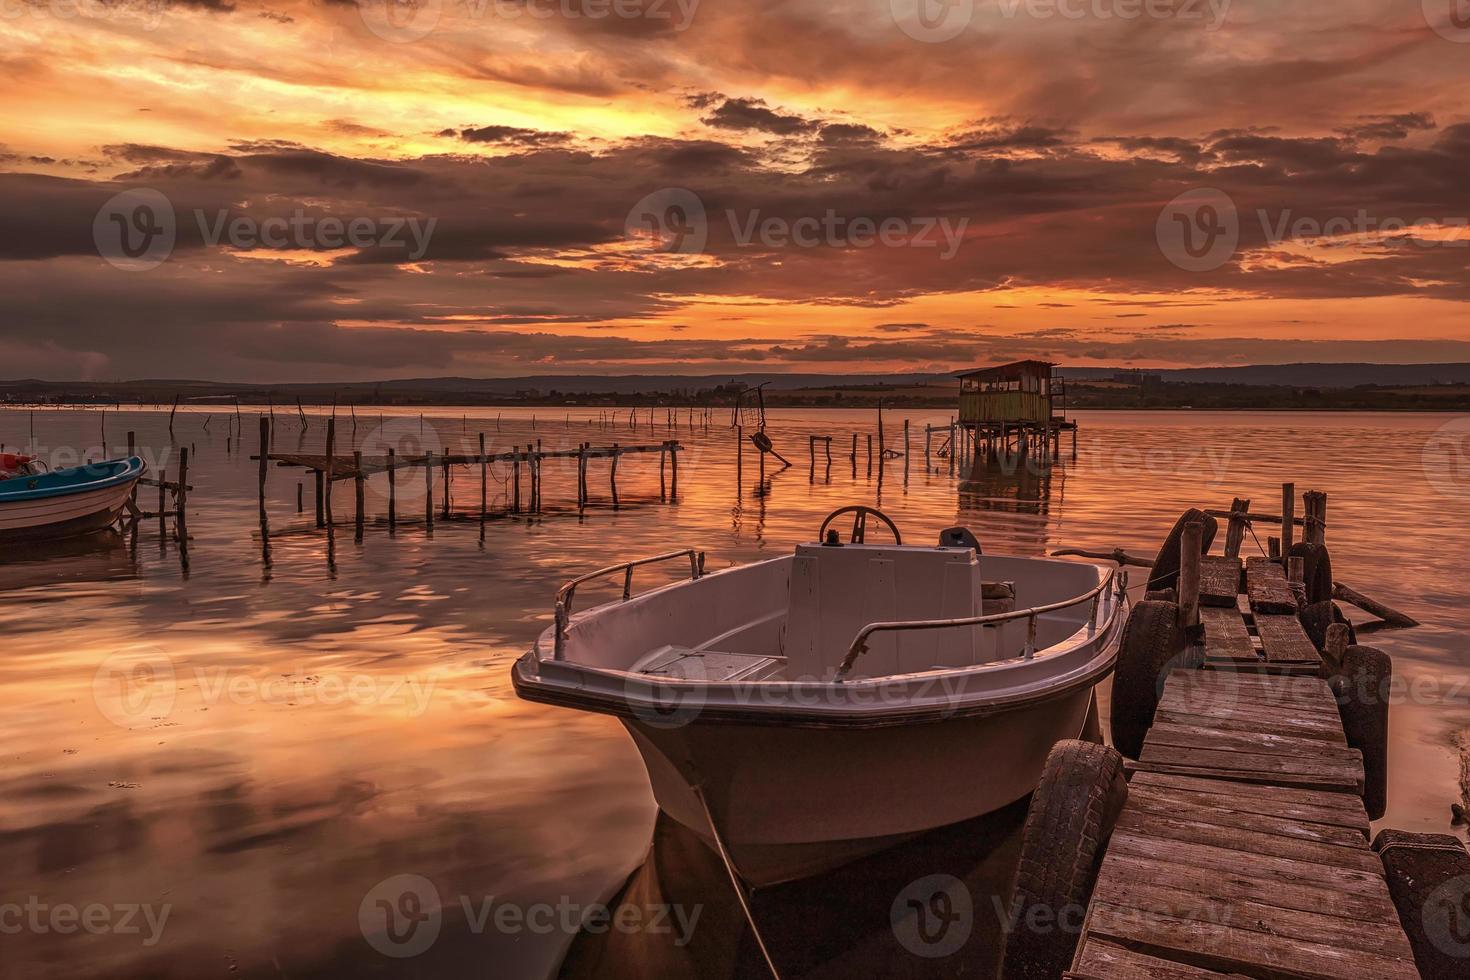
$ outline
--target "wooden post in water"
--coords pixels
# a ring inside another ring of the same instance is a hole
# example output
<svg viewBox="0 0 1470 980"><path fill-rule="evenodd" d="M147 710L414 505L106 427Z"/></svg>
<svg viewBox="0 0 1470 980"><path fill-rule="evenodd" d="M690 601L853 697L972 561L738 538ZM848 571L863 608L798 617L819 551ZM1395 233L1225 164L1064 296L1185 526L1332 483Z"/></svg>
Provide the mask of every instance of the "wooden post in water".
<svg viewBox="0 0 1470 980"><path fill-rule="evenodd" d="M926 472L932 472L931 454L932 438L932 427L926 423L925 428L925 466Z"/></svg>
<svg viewBox="0 0 1470 980"><path fill-rule="evenodd" d="M268 462L270 441L269 423L266 417L261 417L259 425L259 431L260 443L258 472L259 494L259 516L263 522L266 518L266 501Z"/></svg>
<svg viewBox="0 0 1470 980"><path fill-rule="evenodd" d="M909 476L910 440L910 422L906 417L903 421L904 451L904 479L906 484Z"/></svg>
<svg viewBox="0 0 1470 980"><path fill-rule="evenodd" d="M1232 516L1229 520L1224 548L1225 557L1238 558L1246 527L1246 521L1244 517L1234 515L1243 515L1249 511L1251 499L1234 498L1231 507Z"/></svg>
<svg viewBox="0 0 1470 980"><path fill-rule="evenodd" d="M388 492L388 521L390 529L396 528L396 449L390 446L387 450L387 462L388 468L387 472Z"/></svg>
<svg viewBox="0 0 1470 980"><path fill-rule="evenodd" d="M325 517L327 526L331 527L334 522L332 507L332 494L333 470L335 447L335 417L329 417L327 424L326 439L325 473L324 496Z"/></svg>
<svg viewBox="0 0 1470 980"><path fill-rule="evenodd" d="M662 502L667 499L665 474L666 460L669 442L665 441L660 449L659 464L660 486L660 498Z"/></svg>
<svg viewBox="0 0 1470 980"><path fill-rule="evenodd" d="M1199 521L1193 521L1185 525L1181 539L1179 586L1179 599L1182 622L1181 626L1188 629L1199 625L1199 602L1201 583L1203 524Z"/></svg>
<svg viewBox="0 0 1470 980"><path fill-rule="evenodd" d="M678 498L678 463L677 454L679 447L677 442L671 442L669 451L671 464L670 503L676 503Z"/></svg>
<svg viewBox="0 0 1470 980"><path fill-rule="evenodd" d="M614 442L612 449L610 472L610 485L612 497L612 501L614 509L618 509L619 503L617 484L617 469L619 458L619 448L618 443Z"/></svg>
<svg viewBox="0 0 1470 980"><path fill-rule="evenodd" d="M161 537L166 537L166 518L167 514L166 491L167 473L166 469L162 469L159 474L158 481L158 505L157 509L159 521L159 531Z"/></svg>
<svg viewBox="0 0 1470 980"><path fill-rule="evenodd" d="M485 437L482 431L478 436L480 479L480 518L482 522L486 519L488 511L488 464L485 447Z"/></svg>
<svg viewBox="0 0 1470 980"><path fill-rule="evenodd" d="M316 524L317 528L325 528L326 524L325 515L325 503L324 478L323 469L313 469L315 480L315 500Z"/></svg>
<svg viewBox="0 0 1470 980"><path fill-rule="evenodd" d="M188 487L188 472L189 450L180 448L179 469L177 489L174 495L176 536L183 545L187 546L186 512Z"/></svg>
<svg viewBox="0 0 1470 980"><path fill-rule="evenodd" d="M365 482L361 450L354 450L354 465L356 471L354 477L355 503L355 533L357 542L361 543L363 537L365 514Z"/></svg>
<svg viewBox="0 0 1470 980"><path fill-rule="evenodd" d="M513 495L511 509L512 513L520 513L521 487L521 459L520 448L517 444L512 450Z"/></svg>
<svg viewBox="0 0 1470 980"><path fill-rule="evenodd" d="M955 438L956 432L954 418L952 416L949 426L949 442L950 446L949 463L949 474L952 478L955 474L956 460L958 449Z"/></svg>
<svg viewBox="0 0 1470 980"><path fill-rule="evenodd" d="M1280 535L1282 554L1289 554L1294 541L1295 523L1295 490L1294 483L1282 483L1282 523Z"/></svg>
<svg viewBox="0 0 1470 980"><path fill-rule="evenodd" d="M424 466L426 489L426 507L425 516L427 529L432 530L434 515L433 482L434 478L433 469L433 452L426 449Z"/></svg>
<svg viewBox="0 0 1470 980"><path fill-rule="evenodd" d="M867 473L870 478L872 474L873 454L873 446L872 433L866 435L866 455Z"/></svg>
<svg viewBox="0 0 1470 980"><path fill-rule="evenodd" d="M298 514L304 512L304 486L302 482L298 481L297 490L297 510Z"/></svg>
<svg viewBox="0 0 1470 980"><path fill-rule="evenodd" d="M587 470L587 452L589 444L584 442L579 444L577 471L578 505L579 513L584 511L588 495Z"/></svg>
<svg viewBox="0 0 1470 980"><path fill-rule="evenodd" d="M444 520L450 519L451 497L450 489L451 475L448 454L445 454L441 462L443 495L442 514Z"/></svg>

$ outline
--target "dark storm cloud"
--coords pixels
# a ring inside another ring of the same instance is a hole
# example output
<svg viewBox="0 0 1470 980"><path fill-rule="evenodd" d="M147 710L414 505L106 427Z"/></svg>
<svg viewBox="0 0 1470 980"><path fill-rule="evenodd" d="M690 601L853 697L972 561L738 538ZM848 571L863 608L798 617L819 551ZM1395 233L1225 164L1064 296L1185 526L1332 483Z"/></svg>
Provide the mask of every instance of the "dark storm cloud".
<svg viewBox="0 0 1470 980"><path fill-rule="evenodd" d="M727 98L701 120L707 125L720 128L739 130L757 130L779 135L792 135L808 133L817 128L819 124L798 115L779 112L768 107L762 99Z"/></svg>
<svg viewBox="0 0 1470 980"><path fill-rule="evenodd" d="M1412 132L1436 129L1435 119L1428 113L1405 113L1393 115L1363 116L1353 123L1339 128L1338 132L1353 140L1374 141L1396 141L1406 139Z"/></svg>
<svg viewBox="0 0 1470 980"><path fill-rule="evenodd" d="M451 137L456 136L463 141L482 144L532 146L563 143L571 139L571 134L566 132L554 132L500 125L490 125L478 127L466 127L457 131L450 129L443 130L436 135Z"/></svg>

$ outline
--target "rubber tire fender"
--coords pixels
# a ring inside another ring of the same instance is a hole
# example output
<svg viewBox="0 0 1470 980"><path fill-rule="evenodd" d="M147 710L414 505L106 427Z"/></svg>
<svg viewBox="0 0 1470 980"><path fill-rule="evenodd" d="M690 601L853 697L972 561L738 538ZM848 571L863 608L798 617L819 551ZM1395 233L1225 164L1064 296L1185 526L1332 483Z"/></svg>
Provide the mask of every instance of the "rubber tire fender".
<svg viewBox="0 0 1470 980"><path fill-rule="evenodd" d="M1333 580L1330 555L1326 546L1307 542L1295 542L1290 551L1290 557L1301 557L1303 561L1303 573L1307 600L1309 604L1332 600Z"/></svg>
<svg viewBox="0 0 1470 980"><path fill-rule="evenodd" d="M1133 606L1124 629L1112 682L1110 706L1110 725L1113 745L1126 757L1138 759L1144 739L1151 726L1168 672L1175 667L1190 666L1185 655L1190 648L1187 634L1180 624L1180 608L1178 603L1144 599Z"/></svg>
<svg viewBox="0 0 1470 980"><path fill-rule="evenodd" d="M1123 759L1116 750L1082 740L1059 741L1048 755L1024 825L1020 857L1009 909L1011 926L1005 940L1000 980L1058 980L1070 966L1080 937L1086 909L1108 841L1128 796ZM1032 921L1041 928L1027 928Z"/></svg>
<svg viewBox="0 0 1470 980"><path fill-rule="evenodd" d="M1218 529L1218 521L1201 510L1192 508L1182 514L1166 537L1157 555L1146 584L1147 590L1161 590L1176 587L1180 563L1181 541L1186 524L1199 520L1203 524L1202 553L1208 553Z"/></svg>

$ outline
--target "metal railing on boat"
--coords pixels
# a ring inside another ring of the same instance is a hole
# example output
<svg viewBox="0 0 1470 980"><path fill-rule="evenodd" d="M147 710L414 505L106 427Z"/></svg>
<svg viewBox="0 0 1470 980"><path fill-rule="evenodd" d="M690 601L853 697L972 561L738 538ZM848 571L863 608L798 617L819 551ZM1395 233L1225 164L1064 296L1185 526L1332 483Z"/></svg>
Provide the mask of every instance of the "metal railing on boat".
<svg viewBox="0 0 1470 980"><path fill-rule="evenodd" d="M1096 633L1102 597L1111 585L1115 604L1127 595L1127 569L1113 569L1091 590L1068 600L1004 613L959 618L869 623L859 631L850 645L849 650L834 676L834 683L842 683L861 655L867 651L868 637L877 632L940 629L996 625L1024 618L1028 621L1026 645L1023 652L1024 659L1031 659L1036 651L1037 618L1042 615L1075 606L1088 601L1092 603L1087 626L1089 638Z"/></svg>
<svg viewBox="0 0 1470 980"><path fill-rule="evenodd" d="M632 595L633 570L637 567L687 557L690 563L691 580L697 580L704 575L705 553L694 549L684 549L612 565L583 575L564 584L556 595L555 610L553 659L562 660L565 642L565 636L571 613L571 604L577 587L588 582L620 571L625 573L621 601L628 601Z"/></svg>

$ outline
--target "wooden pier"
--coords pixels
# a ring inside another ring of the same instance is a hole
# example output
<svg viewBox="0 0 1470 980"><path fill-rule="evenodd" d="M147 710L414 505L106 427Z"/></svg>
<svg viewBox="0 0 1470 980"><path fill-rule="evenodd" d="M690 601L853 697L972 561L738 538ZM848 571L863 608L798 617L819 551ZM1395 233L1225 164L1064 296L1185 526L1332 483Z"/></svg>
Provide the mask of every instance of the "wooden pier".
<svg viewBox="0 0 1470 980"><path fill-rule="evenodd" d="M1332 672L1296 617L1298 581L1275 560L1238 558L1239 534L1227 535L1225 556L1198 558L1190 569L1187 533L1179 585L1181 610L1195 609L1203 635L1203 664L1170 670L1137 762L1130 762L1127 799L1103 857L1069 973L1070 980L1194 980L1198 978L1413 979L1420 974L1386 881L1383 863L1370 847L1364 753L1349 744L1337 698L1325 677ZM1243 506L1219 514L1243 522ZM1326 504L1309 501L1310 515Z"/></svg>
<svg viewBox="0 0 1470 980"><path fill-rule="evenodd" d="M269 465L302 468L314 475L316 523L319 528L333 526L332 489L337 482L352 480L355 490L355 522L360 529L364 522L364 484L369 475L388 474L387 518L390 525L398 522L397 472L408 468L425 469L424 521L431 526L436 518L434 475L436 468L443 474L440 520L451 519L451 472L454 467L478 467L479 483L478 517L490 516L489 467L497 462L510 465L506 514L543 514L543 465L546 460L576 460L576 507L580 513L590 503L589 464L598 459L609 459L608 484L612 507L619 506L618 461L627 455L659 453L660 499L671 502L678 500L678 454L684 447L674 439L655 444L594 446L583 442L574 449L544 450L538 441L498 453L486 452L484 434L478 436L479 452L398 454L390 447L384 456L365 456L360 450L344 457L335 450L335 419L328 419L325 450L320 453L270 451L270 423L263 417L260 424L260 452L249 457L259 462L258 478L261 521L266 519L266 493Z"/></svg>

